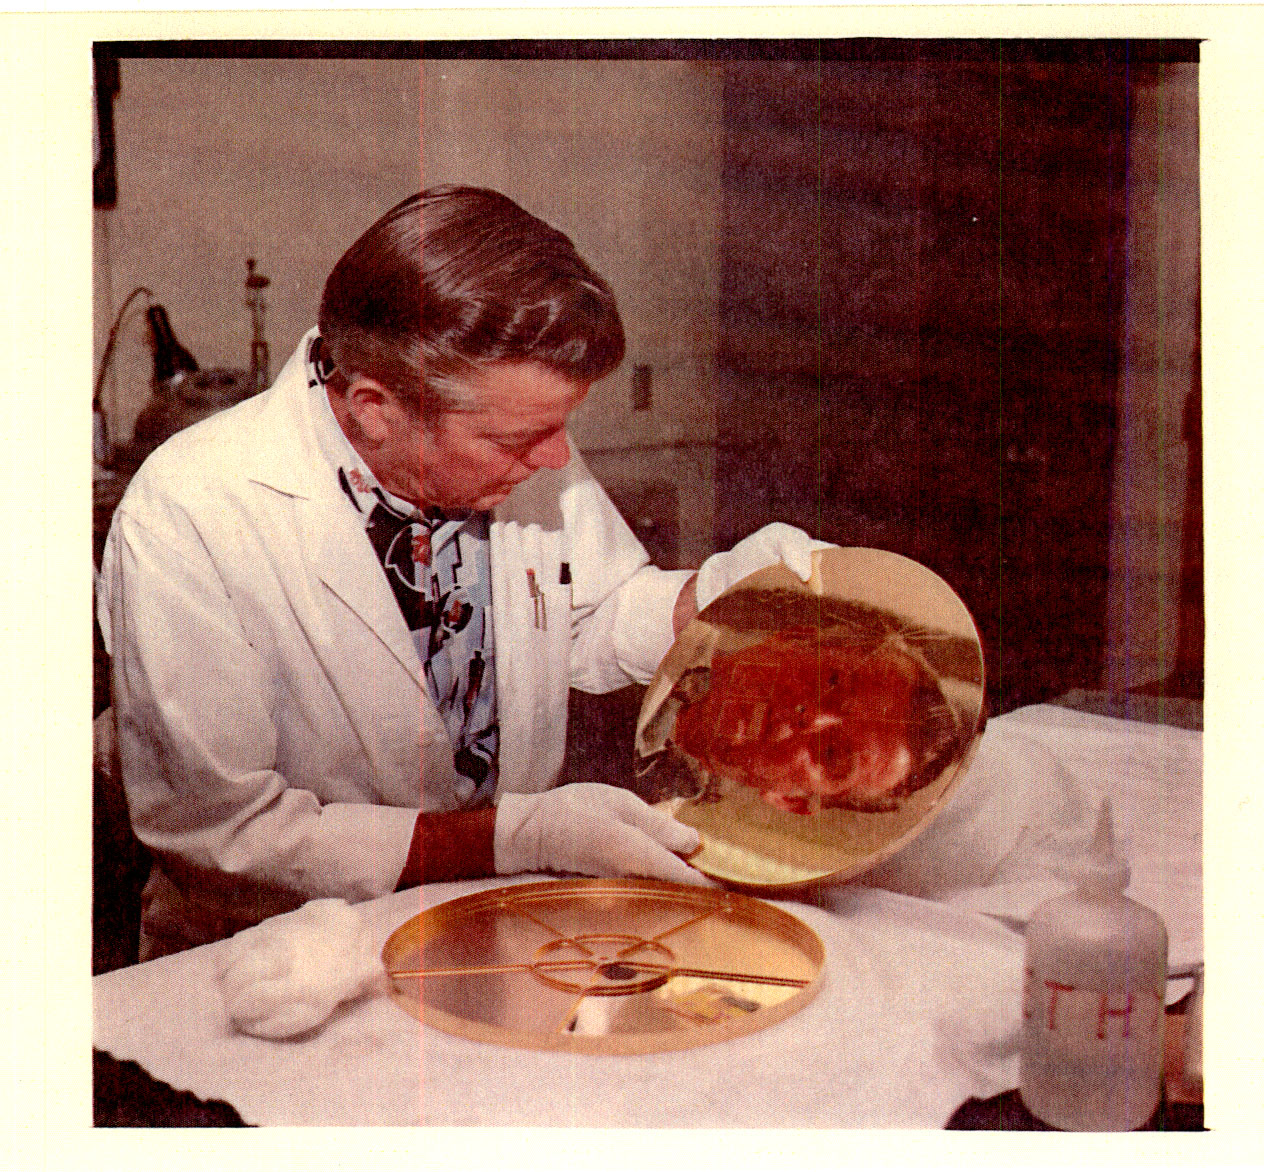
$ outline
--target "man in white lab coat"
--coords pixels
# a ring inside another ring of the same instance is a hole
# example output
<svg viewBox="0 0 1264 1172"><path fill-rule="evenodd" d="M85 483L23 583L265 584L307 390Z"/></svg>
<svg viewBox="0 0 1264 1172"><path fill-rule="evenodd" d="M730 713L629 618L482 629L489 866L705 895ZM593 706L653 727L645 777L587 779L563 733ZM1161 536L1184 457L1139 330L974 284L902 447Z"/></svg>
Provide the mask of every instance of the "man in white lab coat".
<svg viewBox="0 0 1264 1172"><path fill-rule="evenodd" d="M697 846L697 834L615 786L555 785L564 755L568 688L601 692L649 679L682 624L732 582L780 559L807 578L814 541L790 526L772 525L705 563L699 573L658 571L569 443L564 425L591 385L620 363L625 342L612 292L564 237L501 195L476 188L434 188L391 209L343 256L326 283L319 320L268 391L173 437L139 470L116 513L102 562L100 616L111 663L120 764L134 830L156 860L143 897L142 958L210 941L315 897L371 898L420 882L537 870L704 881L682 858Z"/></svg>

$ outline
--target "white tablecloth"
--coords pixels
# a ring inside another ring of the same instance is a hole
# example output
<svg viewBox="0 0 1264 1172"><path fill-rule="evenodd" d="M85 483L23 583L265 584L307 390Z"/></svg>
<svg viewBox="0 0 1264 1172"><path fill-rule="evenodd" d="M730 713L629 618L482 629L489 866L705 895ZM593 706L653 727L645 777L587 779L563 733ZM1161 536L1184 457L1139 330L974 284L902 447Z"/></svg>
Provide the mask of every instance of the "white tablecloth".
<svg viewBox="0 0 1264 1172"><path fill-rule="evenodd" d="M759 1033L693 1050L615 1057L517 1050L468 1041L420 1025L382 995L343 1006L323 1028L296 1041L271 1042L232 1033L215 986L225 945L212 945L97 977L94 983L95 1045L120 1059L131 1059L176 1089L230 1102L248 1123L278 1125L448 1125L650 1127L941 1127L966 1098L990 1096L1016 1085L1023 920L1041 897L1067 887L1062 862L1088 839L1098 796L1107 791L1115 802L1120 840L1134 867L1131 894L1159 910L1168 923L1175 959L1201 956L1201 734L1037 706L991 721L972 770L943 816L911 847L864 884L825 889L813 903L778 902L818 933L826 948L826 982L817 997L796 1015ZM360 905L379 940L422 908L508 880L430 886Z"/></svg>

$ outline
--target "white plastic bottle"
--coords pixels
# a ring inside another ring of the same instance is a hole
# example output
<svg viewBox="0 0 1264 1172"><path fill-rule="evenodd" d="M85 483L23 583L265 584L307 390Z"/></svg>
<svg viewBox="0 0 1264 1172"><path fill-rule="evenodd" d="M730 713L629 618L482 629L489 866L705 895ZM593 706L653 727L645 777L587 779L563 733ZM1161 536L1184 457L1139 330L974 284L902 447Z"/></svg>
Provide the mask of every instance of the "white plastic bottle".
<svg viewBox="0 0 1264 1172"><path fill-rule="evenodd" d="M1123 895L1129 879L1129 865L1115 855L1109 800L1102 803L1093 842L1074 893L1041 903L1027 925L1020 1082L1020 1096L1030 1112L1055 1128L1078 1131L1123 1131L1145 1126L1157 1107L1161 1085L1168 934L1158 914Z"/></svg>

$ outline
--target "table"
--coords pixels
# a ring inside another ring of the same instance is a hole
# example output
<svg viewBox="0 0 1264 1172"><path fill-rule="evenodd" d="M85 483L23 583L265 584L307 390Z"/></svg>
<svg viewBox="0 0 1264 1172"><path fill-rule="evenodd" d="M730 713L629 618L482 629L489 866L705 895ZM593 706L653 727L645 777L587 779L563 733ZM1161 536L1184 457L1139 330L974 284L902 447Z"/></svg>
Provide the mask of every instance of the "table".
<svg viewBox="0 0 1264 1172"><path fill-rule="evenodd" d="M943 1127L967 1100L991 1100L1016 1086L1023 919L1041 898L1066 886L1050 863L1055 847L1090 833L1094 799L1107 788L1135 874L1131 893L1164 914L1179 962L1201 957L1201 733L1036 705L991 721L972 770L943 816L897 860L853 885L823 888L810 899L773 901L812 928L826 945L826 978L818 996L799 1013L758 1033L692 1050L639 1056L603 1056L516 1050L469 1041L423 1026L381 995L341 1007L321 1030L289 1042L270 1042L230 1033L215 989L224 942L96 977L94 981L94 1046L115 1059L137 1061L149 1075L200 1100L229 1103L246 1123L264 1125L430 1125L847 1128ZM540 880L541 876L427 886L360 905L360 912L379 939L424 908L488 886Z"/></svg>

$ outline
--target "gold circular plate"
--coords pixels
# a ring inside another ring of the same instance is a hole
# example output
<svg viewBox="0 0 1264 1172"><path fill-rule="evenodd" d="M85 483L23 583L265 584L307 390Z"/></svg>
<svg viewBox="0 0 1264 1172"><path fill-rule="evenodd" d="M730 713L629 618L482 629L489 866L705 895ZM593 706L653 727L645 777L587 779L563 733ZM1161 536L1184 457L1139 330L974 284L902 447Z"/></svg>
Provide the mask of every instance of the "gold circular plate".
<svg viewBox="0 0 1264 1172"><path fill-rule="evenodd" d="M963 603L942 579L918 563L888 551L835 547L814 554L814 574L806 585L782 565L749 576L714 601L683 630L653 678L642 704L636 736L640 792L700 832L703 846L689 861L709 876L749 889L769 892L852 878L897 852L933 820L968 767L984 723L984 660L977 629Z"/></svg>
<svg viewBox="0 0 1264 1172"><path fill-rule="evenodd" d="M394 1001L426 1024L462 1037L516 1047L607 1054L633 1054L690 1048L753 1032L788 1017L815 997L824 972L824 947L815 933L795 917L758 899L735 893L648 880L572 879L497 888L449 901L406 922L387 939L382 955Z"/></svg>

